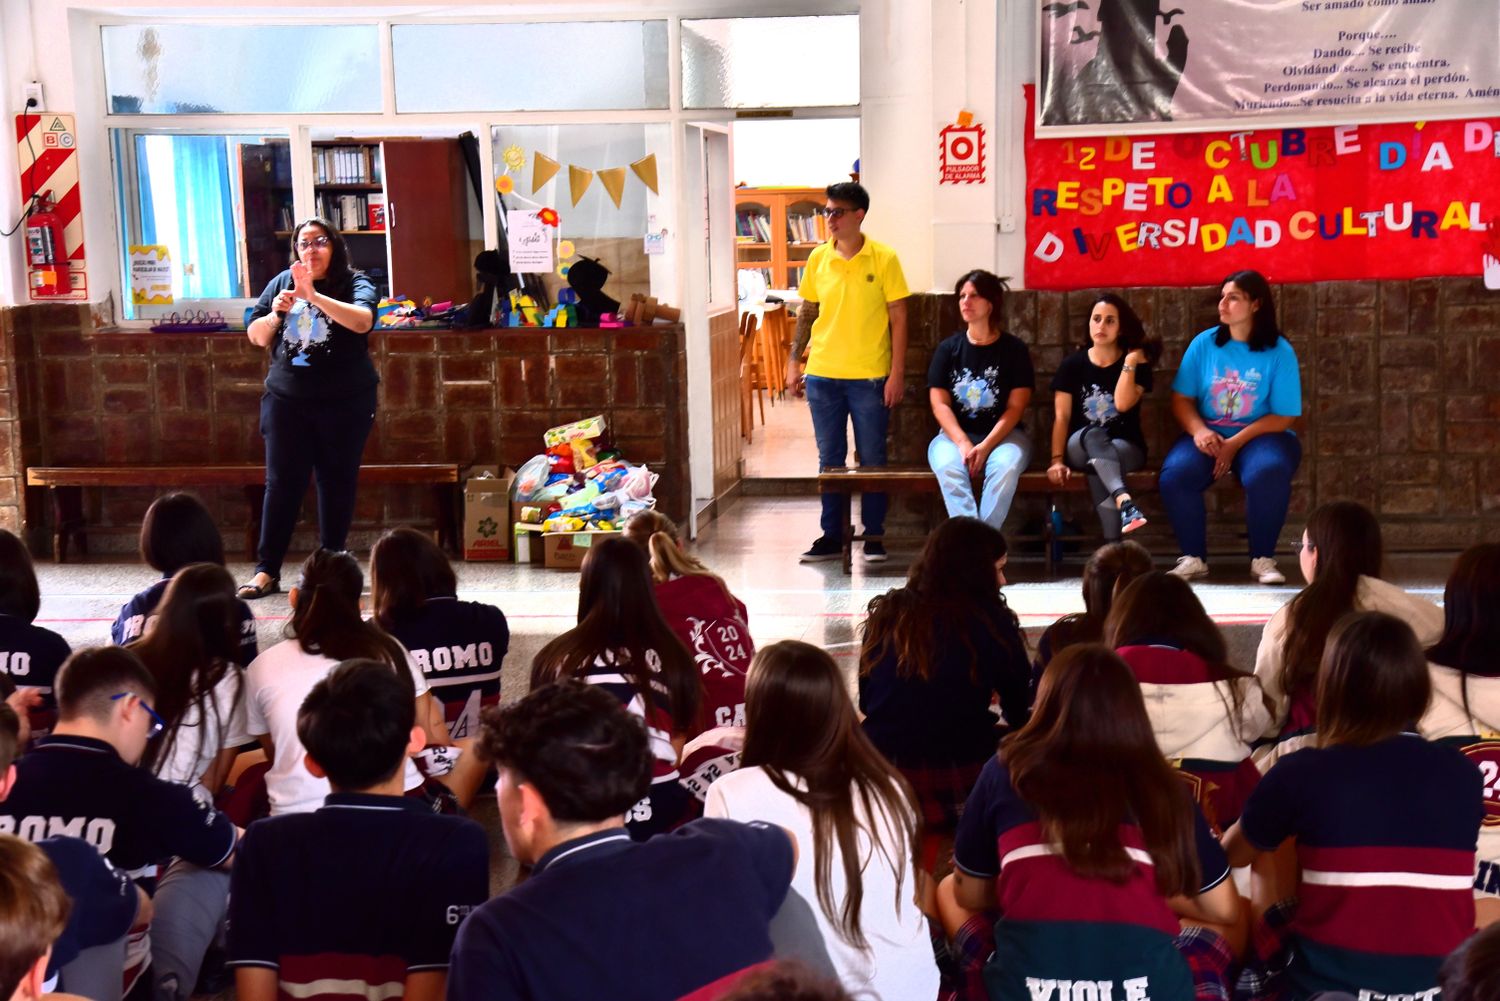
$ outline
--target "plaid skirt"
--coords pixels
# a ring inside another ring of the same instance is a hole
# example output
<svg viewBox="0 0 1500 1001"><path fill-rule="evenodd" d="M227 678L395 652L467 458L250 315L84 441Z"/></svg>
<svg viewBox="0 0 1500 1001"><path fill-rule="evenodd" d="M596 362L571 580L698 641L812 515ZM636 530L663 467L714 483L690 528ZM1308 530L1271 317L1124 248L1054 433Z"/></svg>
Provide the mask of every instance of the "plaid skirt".
<svg viewBox="0 0 1500 1001"><path fill-rule="evenodd" d="M1273 904L1253 925L1249 954L1235 986L1234 996L1237 1001L1285 1001L1288 991L1284 975L1291 961L1293 952L1292 923L1298 909L1298 901L1294 898Z"/></svg>
<svg viewBox="0 0 1500 1001"><path fill-rule="evenodd" d="M920 813L920 823L918 865L927 872L935 872L940 866L946 868L959 821L968 797L989 758L982 761L910 767L897 763L896 767L910 784L916 796Z"/></svg>

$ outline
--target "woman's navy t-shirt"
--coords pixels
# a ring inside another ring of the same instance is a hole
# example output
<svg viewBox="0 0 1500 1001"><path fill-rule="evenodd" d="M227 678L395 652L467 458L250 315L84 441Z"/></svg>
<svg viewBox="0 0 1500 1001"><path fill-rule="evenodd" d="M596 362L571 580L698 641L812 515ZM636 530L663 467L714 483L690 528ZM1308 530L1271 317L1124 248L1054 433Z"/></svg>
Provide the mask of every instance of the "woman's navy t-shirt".
<svg viewBox="0 0 1500 1001"><path fill-rule="evenodd" d="M374 388L380 381L369 354L368 332L356 332L337 323L309 302L298 299L287 313L270 346L271 366L265 384L269 391L282 397L332 399L351 396ZM326 279L313 282L316 291L335 299L369 309L373 319L379 299L374 285L362 272L354 272L345 280ZM251 321L271 313L276 294L295 286L289 269L270 281L251 313Z"/></svg>
<svg viewBox="0 0 1500 1001"><path fill-rule="evenodd" d="M962 429L969 434L982 437L991 431L1004 413L1012 389L1035 389L1034 370L1028 348L1020 339L1005 332L994 343L982 346L971 343L965 330L943 340L934 350L928 371L928 388L948 391L952 398L952 407ZM1024 422L1017 427L1024 429Z"/></svg>
<svg viewBox="0 0 1500 1001"><path fill-rule="evenodd" d="M1102 367L1092 363L1086 349L1071 354L1060 363L1051 383L1052 391L1071 394L1072 402L1068 431L1070 436L1086 426L1103 427L1112 438L1131 442L1145 451L1145 441L1141 429L1139 404L1122 413L1116 408L1114 394L1124 366L1124 354L1111 365ZM1149 363L1139 363L1134 373L1137 386L1145 393L1152 389L1153 379Z"/></svg>

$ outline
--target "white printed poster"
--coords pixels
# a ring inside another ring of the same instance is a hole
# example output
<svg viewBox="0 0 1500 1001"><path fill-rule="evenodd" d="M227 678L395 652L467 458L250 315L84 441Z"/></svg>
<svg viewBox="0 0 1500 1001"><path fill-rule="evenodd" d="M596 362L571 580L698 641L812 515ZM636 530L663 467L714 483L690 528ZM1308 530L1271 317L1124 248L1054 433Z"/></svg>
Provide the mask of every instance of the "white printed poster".
<svg viewBox="0 0 1500 1001"><path fill-rule="evenodd" d="M551 231L540 219L538 211L512 209L507 211L507 229L510 269L515 274L533 274L550 273L553 269L553 251Z"/></svg>
<svg viewBox="0 0 1500 1001"><path fill-rule="evenodd" d="M1178 123L1180 129L1208 130L1255 118L1318 124L1374 120L1444 118L1493 113L1500 101L1500 1L1486 0L1039 0L1038 130L1090 127L1096 132L1124 132L1111 124L1136 126L1129 131L1152 131L1151 123Z"/></svg>

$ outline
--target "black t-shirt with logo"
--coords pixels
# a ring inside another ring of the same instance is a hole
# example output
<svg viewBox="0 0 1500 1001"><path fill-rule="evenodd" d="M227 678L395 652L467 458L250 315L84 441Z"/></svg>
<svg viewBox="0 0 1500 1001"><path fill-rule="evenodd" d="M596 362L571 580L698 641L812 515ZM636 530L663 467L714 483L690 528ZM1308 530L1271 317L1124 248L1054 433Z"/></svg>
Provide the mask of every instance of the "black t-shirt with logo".
<svg viewBox="0 0 1500 1001"><path fill-rule="evenodd" d="M934 350L928 373L928 387L945 390L952 396L952 407L962 429L974 437L987 435L1004 414L1012 389L1035 389L1034 369L1026 344L1012 334L1004 333L994 343L982 346L971 343L965 330L943 340ZM1024 429L1024 422L1017 426Z"/></svg>
<svg viewBox="0 0 1500 1001"><path fill-rule="evenodd" d="M373 388L380 381L369 354L368 332L357 332L340 325L310 303L299 299L289 309L270 346L271 366L265 385L273 393L284 397L334 399L349 397ZM364 273L354 272L345 279L324 279L313 282L316 291L332 298L369 309L373 319L379 299L374 285ZM295 286L289 269L269 282L251 313L251 320L271 314L274 301L278 294Z"/></svg>
<svg viewBox="0 0 1500 1001"><path fill-rule="evenodd" d="M1051 383L1052 391L1069 393L1073 400L1069 423L1069 436L1088 425L1100 426L1108 431L1111 437L1134 443L1144 451L1146 447L1141 428L1139 403L1124 413L1118 412L1114 400L1114 392L1122 372L1124 355L1108 367L1101 367L1090 361L1086 348L1067 356L1060 364ZM1153 381L1151 366L1145 362L1138 364L1134 373L1137 386L1145 393L1152 389Z"/></svg>

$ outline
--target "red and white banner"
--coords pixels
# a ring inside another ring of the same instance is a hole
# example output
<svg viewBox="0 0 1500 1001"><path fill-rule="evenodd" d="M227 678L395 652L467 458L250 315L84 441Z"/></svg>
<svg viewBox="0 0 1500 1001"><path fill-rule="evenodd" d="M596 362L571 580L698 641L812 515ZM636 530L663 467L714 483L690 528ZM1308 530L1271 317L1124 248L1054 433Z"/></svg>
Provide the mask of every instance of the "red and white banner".
<svg viewBox="0 0 1500 1001"><path fill-rule="evenodd" d="M1027 119L1026 287L1043 289L1212 284L1235 269L1255 268L1276 282L1480 275L1485 255L1500 256L1500 118L1126 137L1038 139Z"/></svg>
<svg viewBox="0 0 1500 1001"><path fill-rule="evenodd" d="M20 193L23 205L29 206L33 195L50 197L51 212L62 223L64 260L67 264L70 289L62 294L31 298L49 301L87 299L87 285L83 222L80 203L77 134L73 115L42 112L18 114L15 119Z"/></svg>

